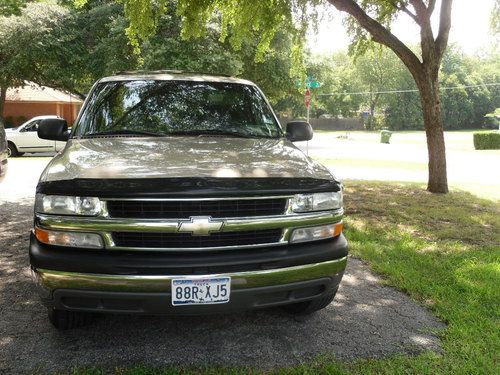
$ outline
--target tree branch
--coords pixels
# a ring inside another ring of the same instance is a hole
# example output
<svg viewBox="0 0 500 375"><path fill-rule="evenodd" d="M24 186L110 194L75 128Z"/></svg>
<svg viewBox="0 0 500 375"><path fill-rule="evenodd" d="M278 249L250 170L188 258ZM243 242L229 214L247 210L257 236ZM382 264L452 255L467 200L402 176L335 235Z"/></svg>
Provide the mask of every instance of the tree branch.
<svg viewBox="0 0 500 375"><path fill-rule="evenodd" d="M435 7L436 1L437 0L429 0L428 7L427 6L428 12L431 16L433 12Z"/></svg>
<svg viewBox="0 0 500 375"><path fill-rule="evenodd" d="M422 0L409 0L409 1L412 5L414 8L418 16L419 15L425 15L423 14L427 13L427 8Z"/></svg>
<svg viewBox="0 0 500 375"><path fill-rule="evenodd" d="M453 0L442 0L440 12L440 21L438 35L436 39L436 52L440 60L443 55L447 45L449 36L449 32L451 27L451 13Z"/></svg>
<svg viewBox="0 0 500 375"><path fill-rule="evenodd" d="M356 19L361 26L371 34L373 41L386 46L392 50L403 62L414 76L418 76L420 73L422 68L422 64L418 57L402 42L386 28L376 20L372 18L353 0L329 0L327 1L339 10L347 13Z"/></svg>
<svg viewBox="0 0 500 375"><path fill-rule="evenodd" d="M393 5L395 9L402 11L412 18L418 25L419 23L419 21L416 15L409 10L405 5L400 5L396 2L398 1L392 1L392 5Z"/></svg>

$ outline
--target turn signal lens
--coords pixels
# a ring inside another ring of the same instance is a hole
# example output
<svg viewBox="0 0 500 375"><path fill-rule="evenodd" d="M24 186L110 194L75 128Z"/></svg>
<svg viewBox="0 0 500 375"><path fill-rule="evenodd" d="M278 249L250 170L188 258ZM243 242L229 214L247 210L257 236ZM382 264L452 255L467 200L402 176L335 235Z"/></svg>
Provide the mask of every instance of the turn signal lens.
<svg viewBox="0 0 500 375"><path fill-rule="evenodd" d="M314 241L331 238L335 237L341 234L343 229L343 223L341 222L339 223L319 226L302 228L295 229L292 233L290 239L290 243L296 243Z"/></svg>
<svg viewBox="0 0 500 375"><path fill-rule="evenodd" d="M39 242L51 245L60 246L81 248L100 249L104 247L103 241L100 235L92 233L50 231L38 228L35 228L35 235Z"/></svg>

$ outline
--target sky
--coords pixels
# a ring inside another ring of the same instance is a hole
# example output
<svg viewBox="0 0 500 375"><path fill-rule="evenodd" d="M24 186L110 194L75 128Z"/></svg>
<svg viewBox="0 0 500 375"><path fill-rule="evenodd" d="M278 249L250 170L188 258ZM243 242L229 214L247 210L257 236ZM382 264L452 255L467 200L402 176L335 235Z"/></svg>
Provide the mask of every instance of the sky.
<svg viewBox="0 0 500 375"><path fill-rule="evenodd" d="M479 53L488 49L494 40L490 32L490 16L495 0L455 0L452 9L452 25L449 42L458 44L466 54ZM340 50L346 50L349 44L349 39L342 24L342 15L331 6L327 6L329 10L328 15L321 20L316 35L311 33L308 38L308 45L313 53L329 53ZM418 44L419 40L419 31L413 20L403 13L394 23L392 27L392 32L405 43ZM437 31L439 11L439 0L433 15L433 29Z"/></svg>

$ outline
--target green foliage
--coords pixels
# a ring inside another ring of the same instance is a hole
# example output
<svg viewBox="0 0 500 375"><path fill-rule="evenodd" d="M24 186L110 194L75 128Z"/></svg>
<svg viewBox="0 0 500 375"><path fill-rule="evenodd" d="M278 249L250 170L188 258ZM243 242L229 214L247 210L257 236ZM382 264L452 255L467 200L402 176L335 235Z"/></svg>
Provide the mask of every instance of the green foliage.
<svg viewBox="0 0 500 375"><path fill-rule="evenodd" d="M31 0L2 0L0 3L0 16L20 15L21 9Z"/></svg>
<svg viewBox="0 0 500 375"><path fill-rule="evenodd" d="M9 87L22 84L24 80L39 82L45 77L55 74L56 64L60 73L70 73L64 61L68 56L75 52L65 39L60 26L65 20L68 15L68 10L54 3L33 3L28 5L19 16L0 17L0 86ZM20 46L30 46L28 49Z"/></svg>
<svg viewBox="0 0 500 375"><path fill-rule="evenodd" d="M491 27L492 33L497 35L497 37L500 33L500 0L495 0L495 4L492 12L490 18Z"/></svg>
<svg viewBox="0 0 500 375"><path fill-rule="evenodd" d="M239 51L250 40L257 41L253 56L256 62L265 62L266 54L272 47L273 41L279 32L285 30L292 40L289 57L292 62L290 72L291 76L304 77L303 62L303 46L307 25L315 24L317 16L315 8L322 0L263 0L259 1L217 0L213 1L201 0L180 0L176 1L162 0L155 1L143 0L115 0L124 5L125 13L129 22L126 33L136 52L140 53L141 43L154 36L162 21L162 17L171 9L175 9L176 14L181 20L181 37L185 40L189 40L204 37L209 33L216 31L221 42L228 41L234 50ZM82 8L89 0L75 0L76 5Z"/></svg>
<svg viewBox="0 0 500 375"><path fill-rule="evenodd" d="M500 132L478 132L473 134L473 138L474 146L476 150L500 150Z"/></svg>

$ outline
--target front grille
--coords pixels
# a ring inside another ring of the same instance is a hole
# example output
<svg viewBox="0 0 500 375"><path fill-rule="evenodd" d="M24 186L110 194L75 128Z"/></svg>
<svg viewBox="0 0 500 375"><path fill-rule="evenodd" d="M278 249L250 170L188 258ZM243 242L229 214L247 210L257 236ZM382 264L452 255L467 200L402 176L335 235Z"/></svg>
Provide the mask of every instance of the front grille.
<svg viewBox="0 0 500 375"><path fill-rule="evenodd" d="M282 234L282 229L267 229L261 230L235 232L226 232L214 233L207 236L194 236L189 233L155 233L133 232L113 232L112 235L115 246L124 247L153 248L201 248L263 244L275 243L280 241Z"/></svg>
<svg viewBox="0 0 500 375"><path fill-rule="evenodd" d="M111 217L122 218L152 218L173 219L188 218L191 216L211 216L215 218L264 216L271 215L280 215L284 214L286 205L286 198L268 198L264 199L205 200L179 201L127 201L113 200L107 201L107 206L108 212Z"/></svg>

